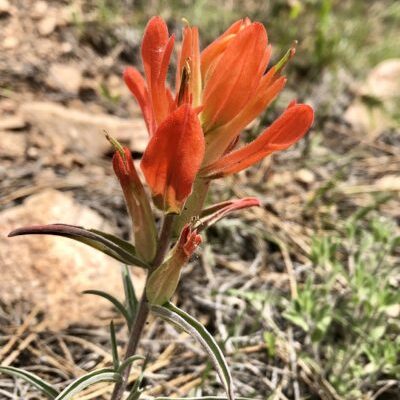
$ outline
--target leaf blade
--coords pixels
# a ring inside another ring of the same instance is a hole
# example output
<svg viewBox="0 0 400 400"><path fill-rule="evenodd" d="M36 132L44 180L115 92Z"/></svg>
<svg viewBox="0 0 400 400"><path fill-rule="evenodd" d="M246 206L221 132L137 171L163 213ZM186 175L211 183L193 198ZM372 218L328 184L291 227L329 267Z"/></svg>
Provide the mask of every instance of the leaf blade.
<svg viewBox="0 0 400 400"><path fill-rule="evenodd" d="M51 385L46 382L37 375L27 371L18 368L10 367L0 367L0 372L14 377L22 379L26 382L30 384L34 387L39 390L48 397L53 400L58 396L59 392Z"/></svg>
<svg viewBox="0 0 400 400"><path fill-rule="evenodd" d="M199 342L208 355L224 387L228 397L228 400L235 400L233 389L232 378L224 356L216 341L200 322L188 314L171 303L167 302L163 306L153 305L150 306L151 311L159 317L176 326L176 325L188 333Z"/></svg>
<svg viewBox="0 0 400 400"><path fill-rule="evenodd" d="M118 352L116 336L115 330L114 323L112 320L110 323L110 336L111 342L112 354L114 370L118 370L120 363Z"/></svg>
<svg viewBox="0 0 400 400"><path fill-rule="evenodd" d="M104 368L102 369L90 372L80 377L74 381L63 390L54 400L68 400L81 391L95 383L108 381L112 382L116 382L121 379L121 375L117 373L112 369L108 368Z"/></svg>
<svg viewBox="0 0 400 400"><path fill-rule="evenodd" d="M98 250L106 254L120 262L130 265L135 265L144 268L149 268L148 264L139 258L136 254L135 247L131 244L113 235L96 230L87 229L77 226L65 224L51 224L47 225L39 225L19 228L9 233L9 237L32 234L44 234L64 237L78 241Z"/></svg>
<svg viewBox="0 0 400 400"><path fill-rule="evenodd" d="M123 287L124 289L126 308L127 306L127 312L130 318L131 322L128 326L129 329L131 329L132 323L135 319L138 305L138 301L136 295L131 276L128 266L125 265L122 270Z"/></svg>

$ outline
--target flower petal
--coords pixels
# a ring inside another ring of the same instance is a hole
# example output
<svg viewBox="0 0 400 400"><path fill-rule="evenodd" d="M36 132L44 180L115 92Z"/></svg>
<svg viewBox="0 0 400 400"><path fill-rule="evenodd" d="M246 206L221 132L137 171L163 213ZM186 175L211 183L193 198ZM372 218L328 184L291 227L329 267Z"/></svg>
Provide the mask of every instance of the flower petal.
<svg viewBox="0 0 400 400"><path fill-rule="evenodd" d="M266 32L264 26L259 23L254 23L242 30L231 40L227 48L224 52L207 81L204 89L203 98L204 109L201 117L203 122L203 127L206 133L213 128L225 124L235 116L243 107L251 97L259 83L266 66L268 60L265 56L268 41Z"/></svg>
<svg viewBox="0 0 400 400"><path fill-rule="evenodd" d="M205 145L203 133L196 113L187 103L177 109L160 125L150 141L141 161L141 166L147 182L152 191L157 206L168 212L179 213L184 203L192 190L193 183L204 156Z"/></svg>
<svg viewBox="0 0 400 400"><path fill-rule="evenodd" d="M223 34L202 51L201 56L201 71L202 79L205 80L211 66L218 60L221 55L225 50L230 42L235 36L237 33L250 24L250 21L247 17L245 20L241 19L232 24Z"/></svg>
<svg viewBox="0 0 400 400"><path fill-rule="evenodd" d="M132 67L127 67L124 71L123 77L126 84L129 89L135 97L141 109L148 131L151 136L155 129L155 123L152 111L152 108L148 91L144 79L138 70Z"/></svg>
<svg viewBox="0 0 400 400"><path fill-rule="evenodd" d="M169 112L172 101L172 97L166 85L166 77L169 63L174 43L174 37L169 35L167 26L161 17L153 17L149 22L146 27L142 43L142 57L148 89L150 94L155 119L158 125L165 119Z"/></svg>
<svg viewBox="0 0 400 400"><path fill-rule="evenodd" d="M199 222L196 226L196 228L199 233L210 226L217 222L224 217L234 211L255 206L260 206L261 204L257 198L253 197L246 197L246 198L231 200L221 203L216 204L212 206L207 209L203 210L202 214L207 214L201 217Z"/></svg>
<svg viewBox="0 0 400 400"><path fill-rule="evenodd" d="M201 170L201 176L209 178L217 178L238 172L256 163L268 155L275 151L286 149L299 140L309 129L313 122L313 110L309 105L303 104L291 104L290 107L268 128L256 139L249 144L221 158L217 161L207 166Z"/></svg>
<svg viewBox="0 0 400 400"><path fill-rule="evenodd" d="M179 93L181 82L182 73L186 62L189 62L190 72L190 79L189 83L190 87L190 91L193 97L193 106L196 107L200 105L201 99L201 85L200 62L199 36L198 28L186 26L183 31L183 37L182 48L179 56L179 60L176 77L176 93Z"/></svg>
<svg viewBox="0 0 400 400"><path fill-rule="evenodd" d="M204 166L213 162L222 156L230 146L231 143L235 141L240 133L272 103L285 86L286 80L283 76L271 84L269 76L265 75L262 79L254 95L240 112L228 123L209 132L206 137L206 153L204 161Z"/></svg>

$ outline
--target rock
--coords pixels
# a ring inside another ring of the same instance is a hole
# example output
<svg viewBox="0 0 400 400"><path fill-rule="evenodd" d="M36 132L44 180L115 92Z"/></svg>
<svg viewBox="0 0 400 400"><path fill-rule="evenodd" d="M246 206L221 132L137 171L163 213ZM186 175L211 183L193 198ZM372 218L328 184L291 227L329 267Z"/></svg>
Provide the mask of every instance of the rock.
<svg viewBox="0 0 400 400"><path fill-rule="evenodd" d="M361 137L365 137L365 134L371 140L375 139L378 136L386 129L392 126L391 120L381 106L377 105L371 105L361 98L357 98L349 107L346 111L344 117L347 122L351 124L356 134Z"/></svg>
<svg viewBox="0 0 400 400"><path fill-rule="evenodd" d="M344 119L352 125L356 133L363 135L367 134L368 138L372 140L379 135L385 130L399 125L395 117L400 99L400 59L390 59L382 62L372 69L366 80L361 86L360 93L346 111Z"/></svg>
<svg viewBox="0 0 400 400"><path fill-rule="evenodd" d="M61 329L73 324L88 325L98 322L100 318L109 317L110 307L105 301L95 296L81 294L82 290L93 289L104 290L121 299L123 292L120 275L120 263L105 255L82 244L66 238L47 236L26 236L7 238L7 234L15 228L28 225L62 222L100 229L108 232L112 231L99 214L75 201L71 195L53 190L46 190L25 200L23 204L0 213L0 242L1 254L0 273L2 278L0 282L0 294L3 302L10 303L26 300L43 309L51 329ZM142 270L134 269L134 280L138 287L139 292L143 289L144 277Z"/></svg>
<svg viewBox="0 0 400 400"><path fill-rule="evenodd" d="M60 48L62 52L62 53L67 54L72 52L73 48L72 44L68 42L63 42L60 47Z"/></svg>
<svg viewBox="0 0 400 400"><path fill-rule="evenodd" d="M48 10L48 5L46 1L42 0L38 1L36 1L32 8L32 10L30 15L32 19L38 19L43 18L46 14Z"/></svg>
<svg viewBox="0 0 400 400"><path fill-rule="evenodd" d="M106 131L122 143L130 145L133 151L140 152L144 151L148 141L148 134L144 123L141 118L133 119L123 119L105 114L92 114L67 108L50 102L32 102L23 104L20 108L20 114L26 122L38 128L49 142L50 146L54 147L54 153L61 153L69 149L80 152L85 154L85 157L100 157L109 152L111 147L104 137L104 131Z"/></svg>
<svg viewBox="0 0 400 400"><path fill-rule="evenodd" d="M39 22L38 27L38 31L41 36L47 36L51 34L55 29L57 25L57 20L55 16L51 15L44 18Z"/></svg>
<svg viewBox="0 0 400 400"><path fill-rule="evenodd" d="M77 94L82 81L82 76L81 72L77 66L55 63L50 66L49 73L46 82L51 88L67 92L74 94Z"/></svg>
<svg viewBox="0 0 400 400"><path fill-rule="evenodd" d="M314 182L315 180L315 174L311 171L307 169L303 168L302 168L295 173L295 178L301 182L305 183L306 184L310 184Z"/></svg>
<svg viewBox="0 0 400 400"><path fill-rule="evenodd" d="M389 59L382 62L372 69L367 78L365 85L362 89L363 94L373 96L383 101L389 99L400 96L400 59Z"/></svg>
<svg viewBox="0 0 400 400"><path fill-rule="evenodd" d="M16 48L19 44L19 40L15 37L11 36L9 36L4 39L3 44L4 49L12 49Z"/></svg>
<svg viewBox="0 0 400 400"><path fill-rule="evenodd" d="M9 14L11 9L11 8L10 4L8 0L0 0L0 14Z"/></svg>
<svg viewBox="0 0 400 400"><path fill-rule="evenodd" d="M13 159L18 158L24 156L26 149L27 145L26 141L26 137L24 134L6 131L0 131L1 142L0 149L0 158L9 158Z"/></svg>
<svg viewBox="0 0 400 400"><path fill-rule="evenodd" d="M25 122L20 116L16 115L12 116L6 117L4 117L0 119L0 130L8 130L21 129L25 127Z"/></svg>

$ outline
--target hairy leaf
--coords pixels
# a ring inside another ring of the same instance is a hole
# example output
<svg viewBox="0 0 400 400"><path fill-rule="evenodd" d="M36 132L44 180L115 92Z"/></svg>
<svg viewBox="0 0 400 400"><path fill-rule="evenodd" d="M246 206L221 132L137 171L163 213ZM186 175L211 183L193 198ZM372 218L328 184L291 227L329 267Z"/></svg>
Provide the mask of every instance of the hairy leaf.
<svg viewBox="0 0 400 400"><path fill-rule="evenodd" d="M148 265L136 255L135 247L131 244L113 235L96 230L92 230L77 226L62 224L52 224L48 225L42 225L20 228L13 231L8 235L10 237L33 234L45 234L66 237L78 241L98 250L125 264L139 266L144 268L148 268Z"/></svg>
<svg viewBox="0 0 400 400"><path fill-rule="evenodd" d="M128 266L124 266L122 270L122 275L126 306L127 306L127 311L131 322L128 325L128 329L131 329L132 323L135 320L138 302Z"/></svg>
<svg viewBox="0 0 400 400"><path fill-rule="evenodd" d="M151 305L150 308L153 313L161 318L174 325L179 327L188 333L199 342L207 353L223 384L229 400L234 400L233 388L231 375L227 365L226 361L222 352L218 345L212 336L205 328L202 324L188 314L171 303L169 302L161 306L155 305Z"/></svg>
<svg viewBox="0 0 400 400"><path fill-rule="evenodd" d="M120 374L109 368L105 368L93 371L80 377L74 381L63 390L54 400L67 400L72 399L75 395L83 390L88 387L96 383L101 382L109 381L116 382L122 379Z"/></svg>
<svg viewBox="0 0 400 400"><path fill-rule="evenodd" d="M111 343L113 362L114 370L118 370L120 363L118 353L116 337L114 324L113 321L111 321L110 326L110 333Z"/></svg>
<svg viewBox="0 0 400 400"><path fill-rule="evenodd" d="M30 384L34 387L39 390L49 398L54 400L58 396L59 392L51 385L46 382L36 375L30 372L25 371L21 369L12 367L0 367L0 372L14 377L19 378Z"/></svg>

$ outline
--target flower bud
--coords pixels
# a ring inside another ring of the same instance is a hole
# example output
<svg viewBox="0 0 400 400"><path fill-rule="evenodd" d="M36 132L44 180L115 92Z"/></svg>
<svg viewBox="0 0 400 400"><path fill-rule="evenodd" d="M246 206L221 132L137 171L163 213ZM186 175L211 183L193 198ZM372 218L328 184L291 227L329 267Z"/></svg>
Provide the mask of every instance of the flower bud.
<svg viewBox="0 0 400 400"><path fill-rule="evenodd" d="M123 191L127 208L131 217L136 248L138 255L142 257L145 261L152 261L156 252L157 238L157 234L153 216L149 202L142 184L135 168L129 148L118 147L113 157L113 166L115 173L119 180Z"/></svg>
<svg viewBox="0 0 400 400"><path fill-rule="evenodd" d="M179 240L171 251L169 256L162 265L153 272L150 277L146 289L146 293L148 300L151 304L161 305L170 300L176 290L179 280L182 267L186 264L189 259L202 240L196 229L192 230L191 225L187 224L182 231Z"/></svg>

